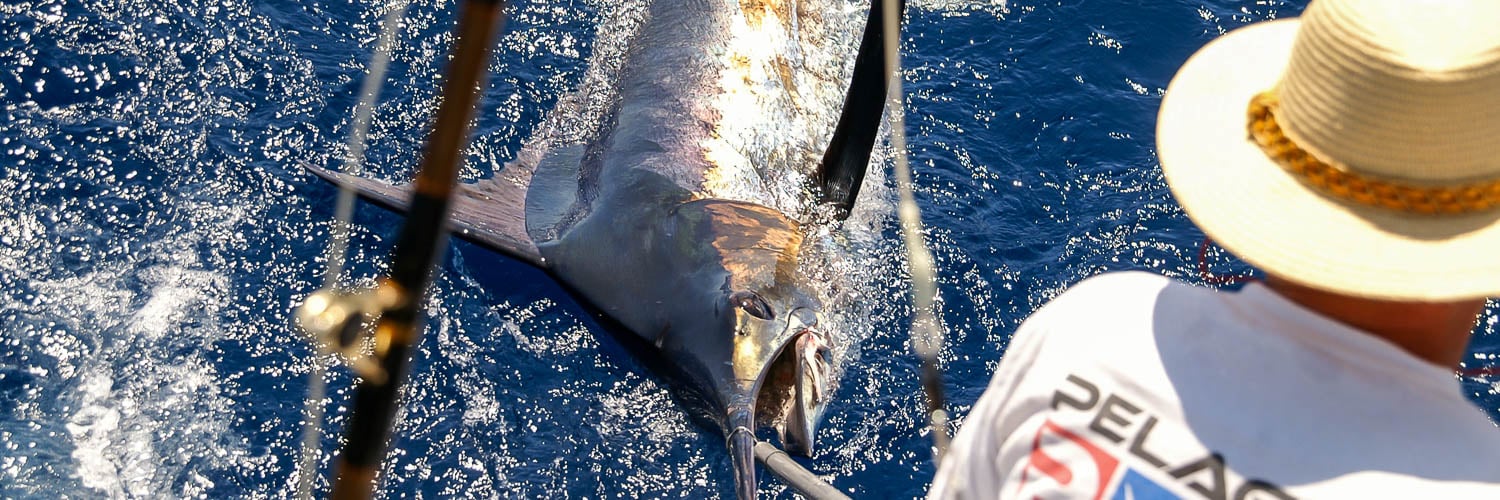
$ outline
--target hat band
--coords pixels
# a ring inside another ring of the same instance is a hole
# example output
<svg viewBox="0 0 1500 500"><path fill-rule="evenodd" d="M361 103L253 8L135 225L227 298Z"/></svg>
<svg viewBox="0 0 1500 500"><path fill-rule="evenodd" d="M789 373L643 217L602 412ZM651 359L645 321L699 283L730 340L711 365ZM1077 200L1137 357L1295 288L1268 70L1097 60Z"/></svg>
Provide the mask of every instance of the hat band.
<svg viewBox="0 0 1500 500"><path fill-rule="evenodd" d="M1500 206L1500 180L1490 180L1451 186L1418 186L1391 180L1374 178L1332 166L1304 150L1286 136L1275 118L1274 112L1279 106L1279 98L1274 91L1267 91L1252 97L1248 110L1249 134L1265 153L1286 171L1311 186L1332 197L1362 205L1380 207L1402 212L1424 214L1457 214L1483 211Z"/></svg>

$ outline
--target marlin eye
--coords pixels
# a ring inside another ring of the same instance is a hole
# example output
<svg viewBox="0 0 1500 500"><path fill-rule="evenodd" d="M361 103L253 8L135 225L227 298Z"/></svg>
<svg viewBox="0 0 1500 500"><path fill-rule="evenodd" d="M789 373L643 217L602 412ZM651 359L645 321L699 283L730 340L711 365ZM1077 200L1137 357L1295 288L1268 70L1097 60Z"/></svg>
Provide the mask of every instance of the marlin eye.
<svg viewBox="0 0 1500 500"><path fill-rule="evenodd" d="M775 316L768 304L756 293L748 291L739 291L730 295L729 300L731 304L742 309L753 316L763 320L772 320Z"/></svg>

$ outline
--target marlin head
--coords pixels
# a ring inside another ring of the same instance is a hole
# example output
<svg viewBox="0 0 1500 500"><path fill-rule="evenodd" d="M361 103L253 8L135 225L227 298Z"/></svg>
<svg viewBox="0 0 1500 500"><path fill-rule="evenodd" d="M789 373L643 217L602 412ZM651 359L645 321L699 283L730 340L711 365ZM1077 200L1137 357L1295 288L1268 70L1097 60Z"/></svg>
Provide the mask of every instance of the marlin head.
<svg viewBox="0 0 1500 500"><path fill-rule="evenodd" d="M771 427L776 430L786 451L804 456L811 456L816 432L828 403L833 384L830 337L820 328L822 314L820 304L798 286L786 290L774 290L780 293L737 293L730 303L759 320L761 316L770 317L780 310L780 317L767 321L741 321L738 333L777 339L774 345L775 353L767 361L755 383L755 411L757 427ZM763 332L744 332L748 329L765 329Z"/></svg>
<svg viewBox="0 0 1500 500"><path fill-rule="evenodd" d="M831 336L821 329L823 312L811 282L797 268L802 239L799 225L776 210L759 205L723 200L695 200L676 207L651 247L660 262L671 262L672 269L662 275L673 276L652 324L658 328L655 343L665 356L685 368L690 382L704 394L725 433L742 495L746 481L753 487L755 431L766 426L776 429L787 451L806 455L812 452L815 433L835 383L830 364Z"/></svg>

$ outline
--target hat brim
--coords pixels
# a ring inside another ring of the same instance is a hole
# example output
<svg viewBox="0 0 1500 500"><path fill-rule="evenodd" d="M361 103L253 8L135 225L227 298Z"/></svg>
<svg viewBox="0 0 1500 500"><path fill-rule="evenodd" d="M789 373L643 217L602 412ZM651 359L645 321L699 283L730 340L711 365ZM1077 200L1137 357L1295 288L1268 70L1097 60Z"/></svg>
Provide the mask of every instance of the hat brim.
<svg viewBox="0 0 1500 500"><path fill-rule="evenodd" d="M1248 136L1246 113L1251 97L1274 87L1287 66L1299 23L1295 18L1250 25L1218 38L1192 56L1169 84L1158 116L1157 141L1160 163L1171 191L1191 219L1214 241L1262 271L1305 285L1347 295L1390 300L1445 301L1500 296L1500 210L1457 216L1410 214L1338 200L1313 190L1269 159Z"/></svg>

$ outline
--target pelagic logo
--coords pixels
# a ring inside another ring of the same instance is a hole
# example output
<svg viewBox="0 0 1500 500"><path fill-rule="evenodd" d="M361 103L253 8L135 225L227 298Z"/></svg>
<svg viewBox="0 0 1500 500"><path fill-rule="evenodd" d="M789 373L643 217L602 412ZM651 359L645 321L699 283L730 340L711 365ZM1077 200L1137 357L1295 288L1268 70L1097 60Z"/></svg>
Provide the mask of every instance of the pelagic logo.
<svg viewBox="0 0 1500 500"><path fill-rule="evenodd" d="M1036 433L1028 459L1028 467L1023 471L1017 498L1083 498L1102 499L1120 464L1119 460L1099 446L1047 419ZM1035 471L1046 477L1049 481L1034 481L1031 475Z"/></svg>
<svg viewBox="0 0 1500 500"><path fill-rule="evenodd" d="M1293 499L1270 482L1258 480L1239 481L1229 473L1223 457L1216 451L1193 457L1170 457L1151 451L1151 435L1160 421L1140 406L1119 395L1102 393L1097 385L1075 375L1068 375L1066 385L1054 393L1051 406L1054 411L1079 411L1091 414L1088 425L1081 429L1069 429L1049 419L1038 429L1017 493L1020 498L1051 497L1063 492L1067 498L1103 499L1114 485L1112 499L1178 498L1170 489L1193 491L1211 500ZM1176 481L1176 488L1168 488L1151 481L1135 468L1155 469Z"/></svg>

